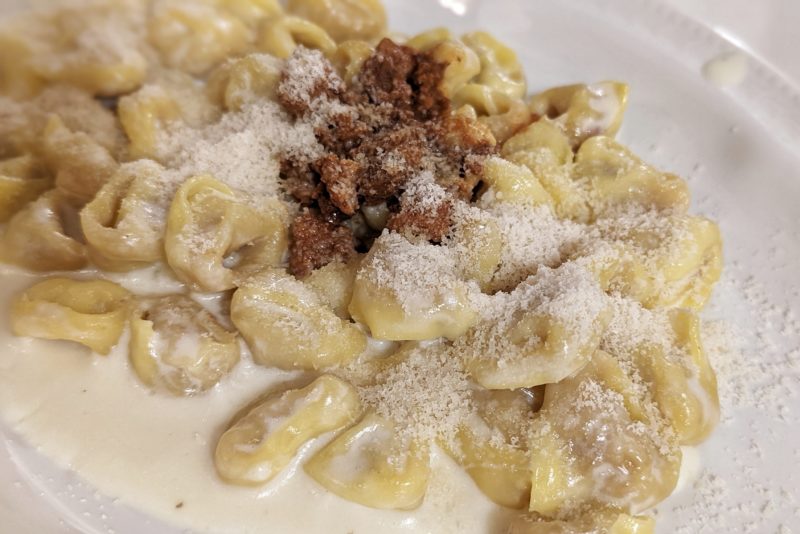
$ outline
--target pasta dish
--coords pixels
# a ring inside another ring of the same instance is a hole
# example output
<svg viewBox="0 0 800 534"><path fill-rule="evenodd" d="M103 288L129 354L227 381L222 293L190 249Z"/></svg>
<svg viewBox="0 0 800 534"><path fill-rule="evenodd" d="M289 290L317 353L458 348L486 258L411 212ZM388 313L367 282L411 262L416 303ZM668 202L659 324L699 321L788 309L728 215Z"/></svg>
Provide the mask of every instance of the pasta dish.
<svg viewBox="0 0 800 534"><path fill-rule="evenodd" d="M114 2L100 0L29 14L4 23L0 43L0 260L37 276L10 303L11 330L19 336L83 345L85 359L126 358L132 387L143 387L162 404L197 402L239 382L231 376L245 364L269 370L275 380L245 402L226 406L227 425L209 428L209 476L239 489L236 499L254 499L281 476L309 477L323 494L373 509L414 510L424 502L441 454L460 467L484 497L508 513L499 531L511 534L568 533L646 534L655 530L651 509L675 490L681 465L681 447L705 441L719 419L716 379L700 341L701 311L721 273L721 238L715 222L688 213L689 191L683 179L652 167L615 140L626 106L628 86L615 80L533 90L514 52L486 31L455 34L442 27L409 37L387 32L385 11L378 0L160 0ZM130 281L135 274L157 270L170 282L153 291Z"/></svg>

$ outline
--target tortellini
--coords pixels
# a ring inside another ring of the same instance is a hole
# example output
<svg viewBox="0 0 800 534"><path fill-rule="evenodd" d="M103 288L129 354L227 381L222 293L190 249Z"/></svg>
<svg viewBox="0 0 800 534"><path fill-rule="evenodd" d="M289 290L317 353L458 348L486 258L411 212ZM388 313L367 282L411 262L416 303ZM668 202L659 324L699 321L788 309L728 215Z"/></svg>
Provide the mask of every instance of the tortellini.
<svg viewBox="0 0 800 534"><path fill-rule="evenodd" d="M455 341L454 347L466 361L467 370L476 382L488 389L508 389L523 388L558 382L582 368L599 345L601 335L609 318L601 291L588 272L575 265L568 264L557 269L551 269L541 266L538 273L519 285L508 296L509 302L502 312L482 321ZM571 298L581 298L581 307L576 306ZM578 329L571 326L578 322L587 326Z"/></svg>
<svg viewBox="0 0 800 534"><path fill-rule="evenodd" d="M360 400L356 391L350 384L331 375L322 375L306 387L274 393L259 401L234 420L218 441L215 452L214 461L218 473L227 482L244 485L262 484L273 478L287 465L306 442L325 433L343 428L355 422L361 414Z"/></svg>
<svg viewBox="0 0 800 534"><path fill-rule="evenodd" d="M341 497L373 508L406 510L416 508L423 500L430 476L429 453L427 449L413 441L407 442L398 438L394 423L369 411L361 421L337 437L313 456L304 466L306 472L322 486Z"/></svg>
<svg viewBox="0 0 800 534"><path fill-rule="evenodd" d="M527 167L513 163L498 157L494 157L487 160L484 165L484 175L483 179L487 187L481 202L491 202L491 200L532 205L552 205L552 199L536 177Z"/></svg>
<svg viewBox="0 0 800 534"><path fill-rule="evenodd" d="M172 130L184 125L196 127L206 124L217 118L218 110L206 96L205 92L199 88L191 77L178 71L163 71L156 83L146 85L136 92L120 98L118 105L118 113L121 124L129 141L128 152L133 158L149 158L161 161L167 160L171 155L170 151L169 136Z"/></svg>
<svg viewBox="0 0 800 534"><path fill-rule="evenodd" d="M650 387L654 401L664 417L676 434L676 438L681 445L694 445L706 439L719 419L719 403L716 378L700 342L700 320L693 311L682 309L675 309L668 312L678 354L664 354L664 348L644 343L633 355L633 362L642 378Z"/></svg>
<svg viewBox="0 0 800 534"><path fill-rule="evenodd" d="M634 204L648 208L685 212L689 203L689 197L687 185L682 179L674 175L660 172L640 160L628 149L608 137L596 136L585 141L576 154L574 174L575 179L583 180L588 190L592 207L595 214L600 214L614 207Z"/></svg>
<svg viewBox="0 0 800 534"><path fill-rule="evenodd" d="M512 98L523 98L527 87L522 67L514 51L501 43L491 35L485 32L478 31L462 35L461 40L477 54L481 63L481 72L475 79L473 83L482 86L487 87L496 92ZM457 103L462 97L459 92L454 96Z"/></svg>
<svg viewBox="0 0 800 534"><path fill-rule="evenodd" d="M442 27L437 27L423 32L412 37L406 42L406 45L418 50L427 51L435 47L445 41L455 39L452 33L448 28Z"/></svg>
<svg viewBox="0 0 800 534"><path fill-rule="evenodd" d="M338 72L345 82L350 83L356 78L366 60L374 51L373 47L364 41L354 40L349 40L339 43L331 58L332 63L336 67Z"/></svg>
<svg viewBox="0 0 800 534"><path fill-rule="evenodd" d="M125 325L130 295L127 290L114 283L102 280L81 281L62 278L51 278L31 286L14 300L11 311L12 329L15 335L78 342L101 354L108 354L119 338Z"/></svg>
<svg viewBox="0 0 800 534"><path fill-rule="evenodd" d="M193 74L201 74L206 72L229 56L244 53L248 48L251 37L251 31L244 22L231 13L212 3L199 0L160 0L155 3L148 27L150 40L160 54L163 62L168 66Z"/></svg>
<svg viewBox="0 0 800 534"><path fill-rule="evenodd" d="M485 116L478 117L479 122L489 128L497 141L502 143L514 135L517 131L531 123L532 116L527 106L522 100L502 95L495 95L492 107L492 112Z"/></svg>
<svg viewBox="0 0 800 534"><path fill-rule="evenodd" d="M692 216L670 216L654 222L646 212L621 221L612 218L599 221L601 232L617 249L616 259L608 261L600 270L601 280L606 278L609 289L635 299L648 308L673 306L702 309L721 273L722 262L721 253L722 245L718 226L708 219Z"/></svg>
<svg viewBox="0 0 800 534"><path fill-rule="evenodd" d="M27 203L35 199L52 186L52 181L43 165L34 157L30 154L25 154L20 156L0 161L0 222L6 222Z"/></svg>
<svg viewBox="0 0 800 534"><path fill-rule="evenodd" d="M116 116L99 101L83 90L66 84L54 84L46 87L32 99L19 102L0 97L3 104L0 108L0 152L5 158L30 153L43 159L41 142L46 126L61 122L72 135L80 133L86 134L96 144L106 149L111 156L116 158L124 141L124 136L121 130ZM89 144L82 140L82 144ZM71 148L66 146L67 152Z"/></svg>
<svg viewBox="0 0 800 534"><path fill-rule="evenodd" d="M166 212L164 189L168 188L161 175L166 171L153 161L143 160L123 165L102 188L92 201L84 207L80 214L81 226L93 260L107 269L118 270L133 268L157 261L163 256L164 219Z"/></svg>
<svg viewBox="0 0 800 534"><path fill-rule="evenodd" d="M573 153L568 140L561 130L547 120L539 120L522 129L504 143L501 150L502 157L512 162L523 165L531 171L552 199L556 213L559 217L588 223L593 213L589 205L589 196L580 182L573 179L572 173Z"/></svg>
<svg viewBox="0 0 800 534"><path fill-rule="evenodd" d="M304 279L304 283L310 286L331 309L342 319L349 319L348 306L352 298L354 281L359 264L357 260L346 263L334 262L313 271L309 276Z"/></svg>
<svg viewBox="0 0 800 534"><path fill-rule="evenodd" d="M533 414L533 408L522 392L509 390L491 391L482 390L474 392L473 399L478 405L478 412L463 424L457 434L454 446L444 445L447 450L472 478L480 489L493 501L502 506L513 508L527 508L531 489L531 476L527 446L527 429Z"/></svg>
<svg viewBox="0 0 800 534"><path fill-rule="evenodd" d="M456 339L476 322L477 314L468 298L468 286L454 276L457 270L454 258L443 257L442 248L427 243L411 243L399 234L385 232L375 242L362 263L356 278L349 310L353 318L369 327L372 336L379 339L398 340L422 340L440 337ZM431 277L438 278L436 287L425 287L415 282L423 277L418 277L414 269L429 269ZM392 258L405 252L415 259L413 266L399 263ZM389 283L403 285L393 287Z"/></svg>
<svg viewBox="0 0 800 534"><path fill-rule="evenodd" d="M33 43L18 33L13 32L7 28L3 28L0 32L0 94L19 99L31 97L38 91L43 83L42 79L36 72L31 63L31 59L35 53Z"/></svg>
<svg viewBox="0 0 800 534"><path fill-rule="evenodd" d="M235 16L240 20L250 27L256 26L258 22L266 17L282 13L283 11L279 0L216 0L216 4Z"/></svg>
<svg viewBox="0 0 800 534"><path fill-rule="evenodd" d="M288 58L297 46L302 45L308 48L316 49L329 56L335 52L337 47L335 42L324 29L308 20L289 15L278 15L265 19L261 24L256 42L256 49L282 59Z"/></svg>
<svg viewBox="0 0 800 534"><path fill-rule="evenodd" d="M224 64L212 73L207 87L212 93L210 97L229 110L239 111L248 104L261 100L274 100L281 73L283 66L283 62L267 54L250 54L242 58Z"/></svg>
<svg viewBox="0 0 800 534"><path fill-rule="evenodd" d="M370 40L376 40L386 32L386 14L381 0L287 0L287 10L291 13L319 25L338 43L349 39Z"/></svg>
<svg viewBox="0 0 800 534"><path fill-rule="evenodd" d="M135 27L142 23L143 10L132 4L122 5L109 2L96 4L90 7L65 7L42 14L26 21L29 32L25 37L29 44L18 48L22 55L19 59L33 72L34 77L26 68L23 72L29 89L35 87L34 79L50 82L62 82L79 87L93 94L109 96L121 94L135 89L144 79L147 69L147 61L139 49ZM109 32L113 32L113 39L109 39Z"/></svg>
<svg viewBox="0 0 800 534"><path fill-rule="evenodd" d="M654 534L655 522L652 517L644 516L633 516L610 509L585 514L575 519L569 520L548 520L528 515L516 518L509 527L508 534Z"/></svg>
<svg viewBox="0 0 800 534"><path fill-rule="evenodd" d="M314 291L280 269L268 269L248 279L234 294L231 304L231 319L249 346L256 363L287 369L320 369L335 365L347 364L366 349L366 336L356 325L339 318Z"/></svg>
<svg viewBox="0 0 800 534"><path fill-rule="evenodd" d="M573 338L568 326L556 318L530 311L521 311L514 318L510 327L506 330L491 325L479 326L465 335L464 340L457 343L469 356L468 370L477 382L489 389L500 389L529 387L559 381L582 367L599 342L601 327L597 326L594 333L587 339L578 341ZM507 338L501 342L501 354L483 353L483 349L491 344L490 339L498 339Z"/></svg>
<svg viewBox="0 0 800 534"><path fill-rule="evenodd" d="M663 427L656 408L639 393L636 386L613 357L599 350L580 372L556 384L546 386L543 408L536 419L530 449L533 488L529 509L550 518L566 505L576 507L582 504L618 507L636 512L657 504L671 493L677 482L681 458L680 450Z"/></svg>
<svg viewBox="0 0 800 534"><path fill-rule="evenodd" d="M237 336L222 326L214 316L200 305L186 296L174 295L142 301L135 307L130 320L131 334L129 350L131 363L139 378L151 388L164 390L175 395L192 395L206 390L213 386L239 362L240 352Z"/></svg>
<svg viewBox="0 0 800 534"><path fill-rule="evenodd" d="M0 246L0 256L4 260L36 271L73 270L83 267L88 262L85 246L75 238L77 224L73 224L71 208L55 189L47 192L15 214L7 224Z"/></svg>
<svg viewBox="0 0 800 534"><path fill-rule="evenodd" d="M476 281L481 289L488 292L492 287L492 281L502 259L503 243L500 231L497 222L485 212L480 211L477 216L467 217L454 229L453 236L447 245L456 249L459 257L459 266L464 279Z"/></svg>
<svg viewBox="0 0 800 534"><path fill-rule="evenodd" d="M118 164L106 148L97 143L87 133L70 131L57 116L53 116L42 133L41 150L47 163L55 175L55 185L64 198L76 206L82 206L91 200L117 168Z"/></svg>
<svg viewBox="0 0 800 534"><path fill-rule="evenodd" d="M627 100L628 86L621 82L605 81L589 85L579 84L549 89L533 97L530 102L531 111L538 117L549 117L568 137L572 146L577 147L590 137L600 135L612 137L616 134L621 124Z"/></svg>
<svg viewBox="0 0 800 534"><path fill-rule="evenodd" d="M287 211L277 199L266 202L257 210L248 204L227 186L209 176L197 176L186 181L175 194L168 213L166 231L164 239L167 261L177 277L198 291L215 292L233 288L251 273L265 266L274 266L281 262L287 247Z"/></svg>
<svg viewBox="0 0 800 534"><path fill-rule="evenodd" d="M181 116L176 102L163 88L155 86L146 86L138 92L124 97L119 102L119 116L124 129L130 141L130 154L135 157L148 157L161 160L159 145L162 140L159 137L171 123L177 121Z"/></svg>

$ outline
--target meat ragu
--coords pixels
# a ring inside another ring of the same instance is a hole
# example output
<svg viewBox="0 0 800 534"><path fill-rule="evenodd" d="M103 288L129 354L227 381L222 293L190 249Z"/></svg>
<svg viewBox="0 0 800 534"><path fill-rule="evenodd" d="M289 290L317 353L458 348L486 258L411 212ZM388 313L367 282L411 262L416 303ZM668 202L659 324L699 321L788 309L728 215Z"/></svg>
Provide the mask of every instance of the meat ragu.
<svg viewBox="0 0 800 534"><path fill-rule="evenodd" d="M495 141L489 132L472 119L451 114L450 103L440 88L446 66L428 54L383 38L349 88L329 63L314 71L317 78L309 80L308 70L292 63L302 61L300 55L307 51L296 52L287 62L278 91L278 97L285 110L295 118L311 119L316 136L326 153L315 161L305 162L287 158L282 163L281 177L288 192L302 207L292 226L289 266L292 273L300 277L332 261L346 259L359 251L366 251L380 230L359 223L360 208L385 204L390 211L387 226L392 230L437 242L446 235L450 227L450 206L445 202L434 210L417 210L408 202L399 201L410 179L424 172L432 173L435 181L454 197L468 200L481 178L483 158L496 152ZM297 94L299 85L306 91Z"/></svg>

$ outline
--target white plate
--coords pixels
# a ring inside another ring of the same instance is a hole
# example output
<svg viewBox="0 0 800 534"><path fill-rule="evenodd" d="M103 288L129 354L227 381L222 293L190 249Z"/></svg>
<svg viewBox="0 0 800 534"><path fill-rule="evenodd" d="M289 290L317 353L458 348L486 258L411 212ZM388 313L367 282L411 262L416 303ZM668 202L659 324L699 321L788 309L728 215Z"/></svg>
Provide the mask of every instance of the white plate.
<svg viewBox="0 0 800 534"><path fill-rule="evenodd" d="M659 508L659 532L783 532L780 527L800 527L800 459L797 393L800 389L800 328L793 310L800 310L800 157L800 96L754 58L747 58L748 71L742 83L721 90L701 76L703 63L736 47L711 31L656 2L633 0L577 0L569 3L525 0L395 0L387 2L393 28L410 33L442 24L458 30L489 29L521 54L531 90L580 81L619 79L631 84L631 99L620 139L651 163L688 178L695 198L694 210L719 220L725 242L726 272L706 317L723 317L736 326L746 348L745 355L713 363L718 367L724 414L722 423L694 460L698 481L685 487ZM165 533L180 532L93 490L76 474L57 467L0 425L5 446L0 452L0 533Z"/></svg>

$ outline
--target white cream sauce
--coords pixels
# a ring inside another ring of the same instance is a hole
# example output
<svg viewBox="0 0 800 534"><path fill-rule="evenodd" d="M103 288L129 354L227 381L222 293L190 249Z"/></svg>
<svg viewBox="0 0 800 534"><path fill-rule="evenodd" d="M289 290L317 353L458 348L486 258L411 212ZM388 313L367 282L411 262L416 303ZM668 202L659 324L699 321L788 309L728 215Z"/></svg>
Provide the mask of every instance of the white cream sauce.
<svg viewBox="0 0 800 534"><path fill-rule="evenodd" d="M718 87L732 86L740 84L747 75L748 67L748 61L746 56L741 52L735 51L720 54L705 63L702 68L702 73L705 79Z"/></svg>
<svg viewBox="0 0 800 534"><path fill-rule="evenodd" d="M499 531L510 512L503 511L482 495L466 474L441 452L434 455L434 474L424 504L412 512L375 510L343 500L320 487L302 471L301 461L331 438L327 435L311 443L277 478L262 487L248 488L224 484L215 474L212 456L217 439L233 415L250 401L271 388L298 378L298 374L270 370L253 364L247 355L231 374L207 393L190 399L152 393L138 381L127 360L127 333L108 357L97 356L78 344L13 337L9 329L8 308L14 294L37 280L31 275L0 265L0 415L4 424L23 436L30 445L66 469L73 470L101 492L163 520L197 532L231 533L266 532L288 532L347 534L427 532L487 533ZM139 294L173 293L179 286L153 269L113 278Z"/></svg>

